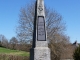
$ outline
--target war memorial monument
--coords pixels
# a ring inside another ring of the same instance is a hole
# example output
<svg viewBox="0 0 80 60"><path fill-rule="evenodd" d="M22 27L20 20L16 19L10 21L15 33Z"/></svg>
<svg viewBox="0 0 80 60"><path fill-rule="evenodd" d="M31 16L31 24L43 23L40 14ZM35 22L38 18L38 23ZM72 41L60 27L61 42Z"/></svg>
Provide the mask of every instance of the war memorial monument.
<svg viewBox="0 0 80 60"><path fill-rule="evenodd" d="M36 0L35 7L35 11L34 24L33 38L32 48L30 50L30 60L51 60L50 57L50 49L48 47L47 35L46 31L46 27L45 20L46 20L45 15L44 2L44 0Z"/></svg>

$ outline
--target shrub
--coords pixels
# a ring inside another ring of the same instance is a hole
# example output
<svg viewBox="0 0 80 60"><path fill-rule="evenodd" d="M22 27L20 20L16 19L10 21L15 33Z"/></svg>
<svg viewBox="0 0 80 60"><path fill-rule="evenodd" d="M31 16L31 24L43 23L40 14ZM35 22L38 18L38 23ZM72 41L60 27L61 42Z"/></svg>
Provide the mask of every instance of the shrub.
<svg viewBox="0 0 80 60"><path fill-rule="evenodd" d="M80 60L80 44L79 47L76 48L73 55L74 60Z"/></svg>
<svg viewBox="0 0 80 60"><path fill-rule="evenodd" d="M0 60L29 60L29 57L25 56L24 57L22 56L16 56L12 55L0 54Z"/></svg>

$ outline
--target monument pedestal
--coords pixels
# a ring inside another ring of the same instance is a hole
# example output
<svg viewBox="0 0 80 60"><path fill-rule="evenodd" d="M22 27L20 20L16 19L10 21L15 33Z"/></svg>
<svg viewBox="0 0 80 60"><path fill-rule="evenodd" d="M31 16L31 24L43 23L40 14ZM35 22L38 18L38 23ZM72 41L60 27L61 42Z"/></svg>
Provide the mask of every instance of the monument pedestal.
<svg viewBox="0 0 80 60"><path fill-rule="evenodd" d="M34 48L34 60L50 60L50 49L47 47L38 47Z"/></svg>
<svg viewBox="0 0 80 60"><path fill-rule="evenodd" d="M51 60L50 57L50 49L48 47L47 41L36 41L36 47L31 49L30 52L30 60Z"/></svg>

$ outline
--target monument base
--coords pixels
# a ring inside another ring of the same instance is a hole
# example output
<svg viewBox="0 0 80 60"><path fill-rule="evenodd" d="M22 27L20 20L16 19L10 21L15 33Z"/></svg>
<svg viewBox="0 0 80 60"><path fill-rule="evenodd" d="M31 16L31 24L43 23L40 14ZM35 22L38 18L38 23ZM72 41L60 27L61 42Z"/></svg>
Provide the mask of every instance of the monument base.
<svg viewBox="0 0 80 60"><path fill-rule="evenodd" d="M30 55L30 60L51 60L50 57L50 49L47 47L37 47L35 48L30 50L31 54L30 52L31 57Z"/></svg>

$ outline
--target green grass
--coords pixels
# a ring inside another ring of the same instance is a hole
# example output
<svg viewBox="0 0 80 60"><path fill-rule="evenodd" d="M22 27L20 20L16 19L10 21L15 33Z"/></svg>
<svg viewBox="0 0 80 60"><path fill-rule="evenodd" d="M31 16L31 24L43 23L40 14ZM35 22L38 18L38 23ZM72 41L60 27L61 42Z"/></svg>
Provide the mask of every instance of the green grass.
<svg viewBox="0 0 80 60"><path fill-rule="evenodd" d="M0 47L0 54L5 54L10 55L23 56L29 56L29 52L21 51L17 50L13 50Z"/></svg>

